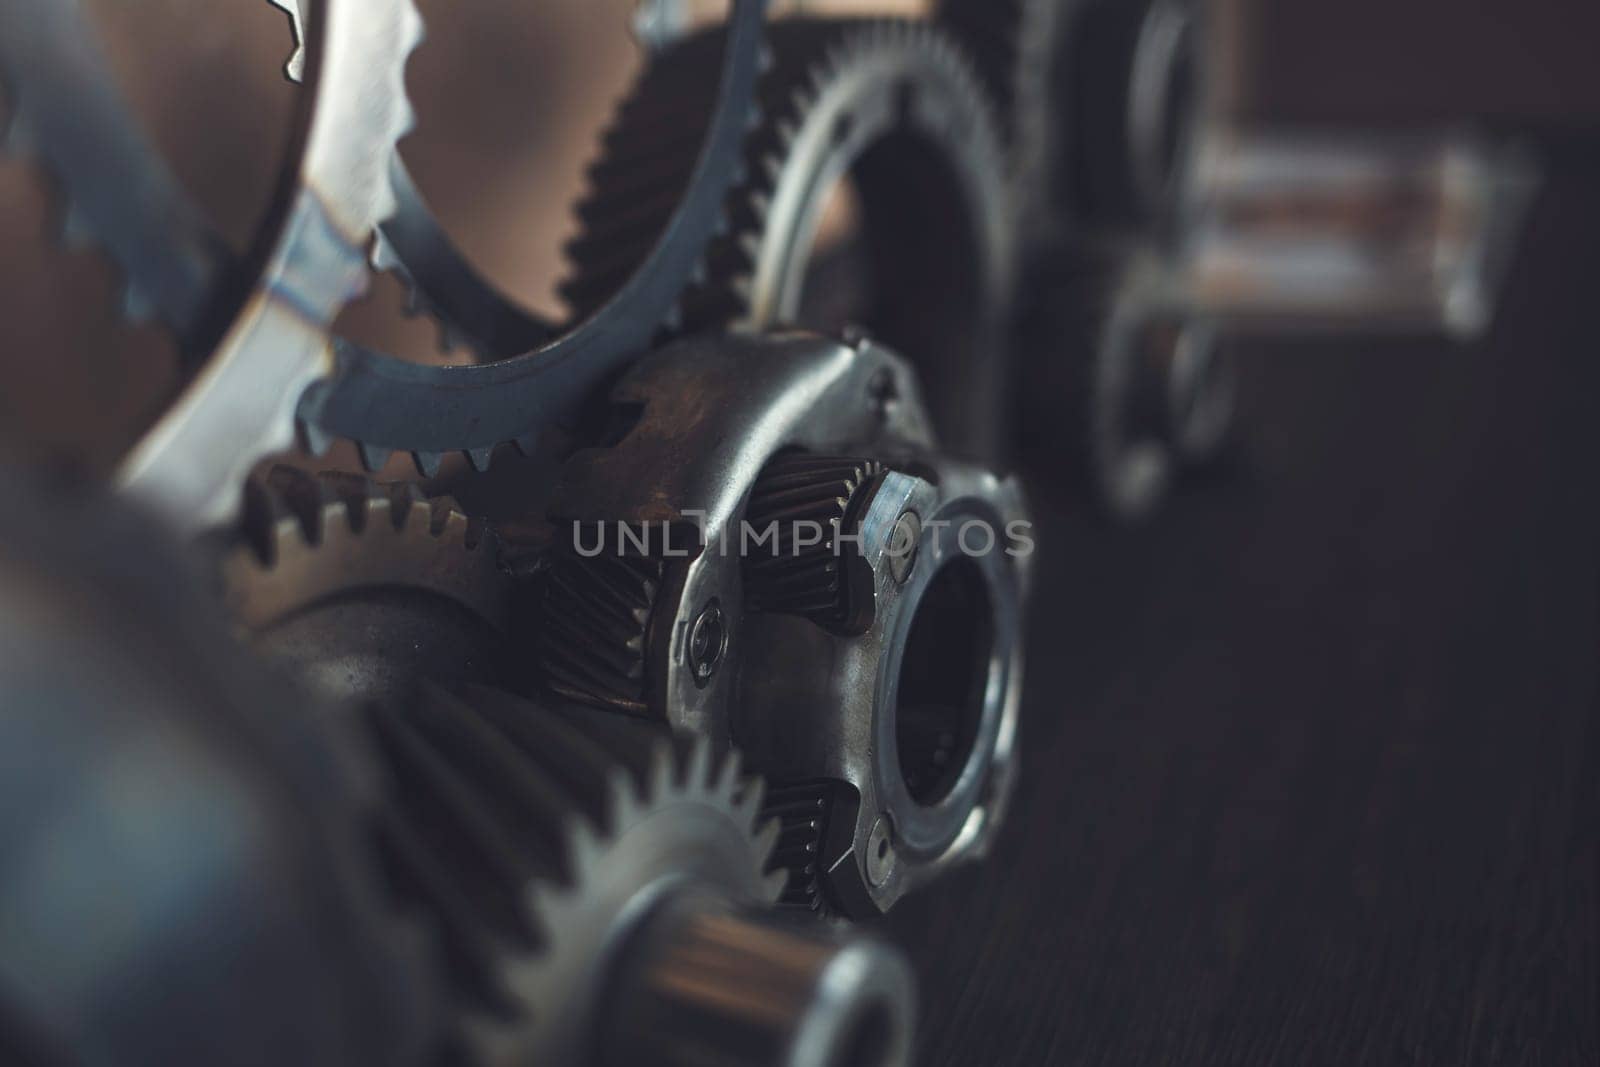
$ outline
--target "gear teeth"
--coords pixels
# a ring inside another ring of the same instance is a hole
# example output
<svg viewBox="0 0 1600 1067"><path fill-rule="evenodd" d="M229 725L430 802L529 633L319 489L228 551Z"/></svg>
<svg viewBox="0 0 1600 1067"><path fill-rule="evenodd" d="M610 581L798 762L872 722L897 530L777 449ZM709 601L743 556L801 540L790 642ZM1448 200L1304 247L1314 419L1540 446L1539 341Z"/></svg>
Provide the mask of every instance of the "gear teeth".
<svg viewBox="0 0 1600 1067"><path fill-rule="evenodd" d="M565 248L572 269L558 290L575 320L585 318L607 303L648 256L680 202L703 145L721 68L717 60L727 36L720 28L704 31L676 42L655 55L602 138L602 156L588 171L589 190L576 209L585 231Z"/></svg>
<svg viewBox="0 0 1600 1067"><path fill-rule="evenodd" d="M267 0L271 5L284 11L288 15L295 48L283 66L286 79L297 84L303 83L306 59L304 22L299 0Z"/></svg>
<svg viewBox="0 0 1600 1067"><path fill-rule="evenodd" d="M254 582L268 580L291 559L304 563L308 550L320 550L337 534L355 538L383 535L387 542L399 537L413 538L413 544L453 545L467 553L485 553L463 573L460 597L480 612L498 613L491 606L503 595L488 586L499 582L497 566L498 544L485 522L468 516L448 497L427 498L417 485L406 483L379 485L359 475L333 471L315 475L281 464L247 480L239 536L252 554L249 566L225 558L223 572L236 604L249 602ZM386 565L376 546L358 558L373 558L375 568ZM300 600L315 600L315 587L299 590ZM293 583L300 571L283 580ZM283 598L269 597L275 605Z"/></svg>
<svg viewBox="0 0 1600 1067"><path fill-rule="evenodd" d="M399 162L399 143L417 127L417 115L405 84L407 67L411 58L426 39L426 25L414 0L401 0L400 12L402 41L400 53L403 58L391 75L396 82L391 88L392 97L398 104L392 136L388 141L389 160L384 172L382 187L383 199L380 203L371 235L376 236L379 226L395 214L398 206L398 198L391 176Z"/></svg>
<svg viewBox="0 0 1600 1067"><path fill-rule="evenodd" d="M405 283L409 277L405 271L404 264L386 236L380 230L374 238L369 262L372 269L379 273L395 273Z"/></svg>
<svg viewBox="0 0 1600 1067"><path fill-rule="evenodd" d="M448 323L441 317L435 316L438 324L438 348L441 355L449 355L461 349L468 349L473 351L474 355L481 358L482 354L468 337L456 327Z"/></svg>
<svg viewBox="0 0 1600 1067"><path fill-rule="evenodd" d="M709 744L692 746L682 784L714 782L713 761Z"/></svg>
<svg viewBox="0 0 1600 1067"><path fill-rule="evenodd" d="M570 716L485 686L450 691L428 686L405 706L373 708L368 719L395 786L394 800L378 831L399 894L431 918L450 959L464 1008L455 1037L468 1062L524 1062L539 1045L539 1025L572 994L571 952L593 953L580 931L594 923L594 886L619 840L661 811L688 803L719 813L750 845L749 884L759 896L767 887L762 875L770 850L745 809L729 804L720 778L712 778L708 741L669 743L665 731L652 724L606 716Z"/></svg>
<svg viewBox="0 0 1600 1067"><path fill-rule="evenodd" d="M1021 89L1020 80L1024 74L1022 63L1027 53L1025 30L1029 28L1027 9L1051 5L1032 0L941 0L939 17L966 45L976 68L992 93L1003 119L1003 125L1008 135L1014 132L1014 118Z"/></svg>
<svg viewBox="0 0 1600 1067"><path fill-rule="evenodd" d="M443 465L444 455L440 453L424 452L419 451L411 453L415 469L425 478L432 478L436 476Z"/></svg>
<svg viewBox="0 0 1600 1067"><path fill-rule="evenodd" d="M377 473L385 467L393 454L392 449L361 443L357 444L361 463L364 469L371 473Z"/></svg>
<svg viewBox="0 0 1600 1067"><path fill-rule="evenodd" d="M728 232L710 245L705 256L705 279L687 290L682 299L684 329L691 331L768 324L751 322L753 314L769 316L779 309L759 297L757 275L764 243L775 234L769 219L773 195L793 167L820 167L829 159L802 152L801 134L822 99L844 81L857 76L863 67L891 50L913 51L936 57L936 65L987 120L972 145L962 144L958 151L985 158L984 165L999 169L1003 143L994 133L991 108L981 84L960 51L939 30L923 21L903 19L840 20L795 18L775 25L771 35L773 62L760 87L757 120L746 140L746 177L729 193L724 210L731 224Z"/></svg>
<svg viewBox="0 0 1600 1067"><path fill-rule="evenodd" d="M325 456L331 449L336 439L314 422L304 419L296 419L296 435L302 449L309 455L315 457Z"/></svg>
<svg viewBox="0 0 1600 1067"><path fill-rule="evenodd" d="M401 287L402 295L401 311L407 318L426 318L432 320L437 329L436 348L441 355L448 355L463 349L471 351L477 359L486 357L483 348L473 337L443 314L428 297L381 228L375 236L369 258L369 265L374 272L391 274Z"/></svg>
<svg viewBox="0 0 1600 1067"><path fill-rule="evenodd" d="M937 21L945 25L970 59L973 70L986 89L998 129L1008 146L1008 177L1024 221L1019 230L1024 239L1045 240L1058 234L1063 223L1063 194L1071 182L1061 177L1070 166L1070 139L1063 139L1056 96L1061 90L1062 62L1079 34L1088 5L1047 0L940 0Z"/></svg>
<svg viewBox="0 0 1600 1067"><path fill-rule="evenodd" d="M754 611L802 615L824 626L839 626L849 619L854 608L845 571L848 562L839 535L853 528L883 469L873 460L816 456L796 452L771 460L758 478L746 508L746 520L757 532L777 528L772 555L751 553L744 561L747 604ZM820 540L810 544L801 531L817 531Z"/></svg>
<svg viewBox="0 0 1600 1067"><path fill-rule="evenodd" d="M775 839L769 862L770 870L781 874L784 884L779 900L780 906L821 916L829 913L830 908L822 886L822 851L835 784L831 781L772 786L767 796L760 818L770 821L765 828Z"/></svg>
<svg viewBox="0 0 1600 1067"><path fill-rule="evenodd" d="M729 752L722 762L718 771L716 790L732 804L739 804L738 790L743 771L743 757L741 752L736 749Z"/></svg>
<svg viewBox="0 0 1600 1067"><path fill-rule="evenodd" d="M601 555L588 558L565 554L554 563L546 576L542 601L542 625L537 660L542 679L553 692L585 704L642 715L648 713L646 663L649 624L661 583L662 563L649 557Z"/></svg>

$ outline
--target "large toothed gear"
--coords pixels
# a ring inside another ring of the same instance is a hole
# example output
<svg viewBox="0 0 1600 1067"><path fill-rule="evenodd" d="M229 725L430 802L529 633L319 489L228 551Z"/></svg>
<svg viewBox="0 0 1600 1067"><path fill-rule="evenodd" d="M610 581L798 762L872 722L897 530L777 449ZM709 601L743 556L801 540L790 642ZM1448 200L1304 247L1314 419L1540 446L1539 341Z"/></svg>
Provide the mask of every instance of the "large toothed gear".
<svg viewBox="0 0 1600 1067"><path fill-rule="evenodd" d="M1061 241L1125 239L1140 229L1169 224L1178 201L1178 184L1200 102L1203 55L1195 6L1187 0L939 0L937 17L967 44L998 103L1009 135L1012 169L1019 203L1020 241L1030 249Z"/></svg>
<svg viewBox="0 0 1600 1067"><path fill-rule="evenodd" d="M1011 132L1011 166L1018 206L1018 241L1031 291L1024 297L1026 336L1055 338L1024 404L1051 445L1064 445L1087 504L1103 516L1124 522L1151 515L1183 468L1212 464L1228 445L1238 374L1213 324L1165 308L1157 276L1170 259L1183 185L1205 92L1201 10L1185 0L941 0L939 18L968 44L1001 104Z"/></svg>
<svg viewBox="0 0 1600 1067"><path fill-rule="evenodd" d="M758 123L745 141L745 176L727 196L728 232L712 243L698 281L682 301L682 324L687 331L732 326L760 330L787 324L832 331L856 324L917 361L940 430L953 445L982 453L995 450L1006 372L1002 331L1010 292L1011 232L1002 143L983 87L958 47L937 28L918 21L791 19L776 21L769 32L773 62L760 81ZM713 89L704 72L687 71L677 96L648 102L651 112L639 125L653 124L658 139L704 107ZM824 253L815 243L831 196L844 179L855 188L859 225L853 244L837 255ZM637 199L621 185L587 204L586 222L596 233L626 228L639 210ZM863 271L847 284L827 285L823 271ZM616 146L617 162L601 162L602 173L625 170L626 140ZM605 272L599 262L582 270L575 284ZM580 245L584 257L599 257L601 245ZM840 300L841 293L863 295L861 304Z"/></svg>
<svg viewBox="0 0 1600 1067"><path fill-rule="evenodd" d="M498 541L482 521L468 518L450 498L427 498L412 484L379 485L348 473L314 475L279 466L248 483L244 516L234 547L223 556L219 573L224 602L259 650L291 662L333 698L405 692L421 678L455 682L494 682L506 674L505 636L511 600L511 581L498 562Z"/></svg>
<svg viewBox="0 0 1600 1067"><path fill-rule="evenodd" d="M979 73L993 97L1006 141L1018 228L1017 244L1031 247L1059 233L1064 221L1057 214L1058 193L1052 188L1064 166L1073 120L1055 106L1057 59L1067 48L1067 37L1086 0L938 0L936 17L965 44Z"/></svg>
<svg viewBox="0 0 1600 1067"><path fill-rule="evenodd" d="M580 1063L602 1004L616 945L654 893L692 887L721 898L719 906L761 906L776 897L777 885L764 871L776 827L758 831L760 789L742 779L733 759L713 767L706 744L676 751L665 734L640 723L575 720L494 689L469 688L454 694L430 687L406 703L374 709L371 722L398 788L396 806L382 830L400 891L432 914L457 972L463 1011L458 1040L477 1062Z"/></svg>
<svg viewBox="0 0 1600 1067"><path fill-rule="evenodd" d="M634 228L613 243L598 276L569 290L575 315L567 325L546 324L513 303L475 272L445 234L401 166L391 171L399 209L383 226L373 254L380 268L394 270L413 295L410 302L438 317L449 331L470 341L487 357L483 363L442 367L416 366L344 341L338 347L332 376L307 388L298 410L303 430L315 447L343 437L357 443L370 470L396 452L409 452L424 475L432 475L447 454L461 453L479 470L487 469L501 445L533 453L545 432L561 424L596 387L647 349L672 315L712 236L723 227L724 195L739 173L740 149L751 118L755 83L762 61L767 0L735 0L726 27L702 39L684 40L653 56L629 104L625 103L607 143L629 142ZM713 89L689 121L651 126L641 139L631 125L637 115L668 97L686 63L715 81ZM597 194L613 189L600 163L593 178Z"/></svg>
<svg viewBox="0 0 1600 1067"><path fill-rule="evenodd" d="M713 757L709 739L676 739L659 723L524 700L502 680L505 658L489 655L504 620L507 580L494 561L493 540L445 500L425 501L411 487L380 487L351 476L311 476L282 467L253 487L241 544L223 563L224 586L237 623L259 649L356 713L378 753L389 789L387 806L372 821L391 891L414 909L439 945L452 1006L448 1036L437 1051L451 1061L699 1065L710 1033L720 1063L757 1065L835 1063L856 1038L863 1013L879 1021L889 1065L907 1062L913 1013L912 979L901 957L886 946L827 933L786 930L769 911L788 875L770 862L779 827L762 816L762 785L741 775L737 756ZM753 984L781 992L749 1014L736 992Z"/></svg>

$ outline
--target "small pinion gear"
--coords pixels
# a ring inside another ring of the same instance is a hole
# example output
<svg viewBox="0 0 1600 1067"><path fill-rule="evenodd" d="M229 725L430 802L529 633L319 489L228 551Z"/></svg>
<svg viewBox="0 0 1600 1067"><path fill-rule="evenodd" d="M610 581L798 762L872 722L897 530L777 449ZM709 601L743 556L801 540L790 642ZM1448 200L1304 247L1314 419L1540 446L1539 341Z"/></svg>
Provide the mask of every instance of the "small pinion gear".
<svg viewBox="0 0 1600 1067"><path fill-rule="evenodd" d="M844 626L852 616L851 589L845 573L849 554L839 535L851 535L883 469L876 461L793 453L773 459L759 476L746 509L745 519L758 536L773 533L770 553L753 549L743 562L747 601L753 610L804 616L826 627Z"/></svg>
<svg viewBox="0 0 1600 1067"><path fill-rule="evenodd" d="M649 555L613 555L606 553L589 558L570 553L555 559L543 577L537 659L539 675L551 693L589 705L639 715L649 712L646 672L649 626L662 578L662 561Z"/></svg>
<svg viewBox="0 0 1600 1067"><path fill-rule="evenodd" d="M735 758L715 767L707 741L674 740L651 724L615 716L567 715L492 688L468 686L456 692L429 687L404 706L374 706L369 717L395 786L394 802L379 831L399 893L431 916L445 946L462 1013L454 1053L476 1063L568 1062L586 1038L589 1021L577 1009L601 982L608 944L653 889L687 880L704 882L736 901L768 905L777 898L783 878L764 873L778 829L772 822L757 832L762 789L742 779Z"/></svg>

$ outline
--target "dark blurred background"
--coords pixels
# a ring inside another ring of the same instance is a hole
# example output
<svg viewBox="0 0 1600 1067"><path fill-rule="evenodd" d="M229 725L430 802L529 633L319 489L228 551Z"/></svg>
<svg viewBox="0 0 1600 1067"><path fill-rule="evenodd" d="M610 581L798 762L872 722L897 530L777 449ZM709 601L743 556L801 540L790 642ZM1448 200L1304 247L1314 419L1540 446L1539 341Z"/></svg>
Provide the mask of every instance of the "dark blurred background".
<svg viewBox="0 0 1600 1067"><path fill-rule="evenodd" d="M993 862L893 916L924 970L930 1064L1599 1063L1600 722L1597 718L1600 378L1593 312L1600 244L1600 8L1593 4L1273 0L1233 8L1239 114L1272 123L1390 129L1463 122L1529 139L1546 177L1492 331L1479 342L1347 338L1247 346L1240 448L1210 480L1187 484L1152 525L1111 531L1084 520L1040 453L1026 461L1047 547L1034 615L1022 786L1012 827Z"/></svg>
<svg viewBox="0 0 1600 1067"><path fill-rule="evenodd" d="M1043 533L1018 803L994 861L904 905L891 924L923 969L926 1063L1600 1063L1596 914L1600 891L1597 703L1600 377L1592 319L1600 242L1600 5L1549 0L1227 0L1221 14L1238 113L1275 122L1368 128L1466 122L1526 140L1541 160L1545 180L1492 332L1479 343L1351 338L1248 346L1240 443L1230 461L1141 528L1112 530L1084 519L1048 449L1022 456ZM506 289L549 311L591 141L640 60L626 32L629 0L420 0L431 31L409 74L421 122L405 156L458 241ZM104 470L157 411L173 371L159 331L118 326L108 301L115 279L100 259L53 245L49 187L25 165L0 163L1 434L47 455ZM241 247L266 203L294 90L277 74L288 51L287 20L264 1L227 5L189 0L94 0L121 75L187 185ZM340 325L361 339L416 358L435 358L432 327L402 316L397 288L386 281Z"/></svg>

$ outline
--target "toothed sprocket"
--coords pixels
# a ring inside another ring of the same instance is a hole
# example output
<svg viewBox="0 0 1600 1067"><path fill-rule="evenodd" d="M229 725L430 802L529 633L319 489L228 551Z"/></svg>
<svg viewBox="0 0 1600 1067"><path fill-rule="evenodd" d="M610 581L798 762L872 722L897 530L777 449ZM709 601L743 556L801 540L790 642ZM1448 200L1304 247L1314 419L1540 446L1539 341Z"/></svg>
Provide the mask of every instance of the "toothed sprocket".
<svg viewBox="0 0 1600 1067"><path fill-rule="evenodd" d="M281 468L253 486L243 540L223 567L228 603L255 646L359 712L389 781L389 802L374 828L394 895L416 910L441 947L455 1011L443 1056L472 1063L698 1063L708 1034L740 1033L740 1055L758 1038L750 1063L805 1063L819 1037L824 1049L847 1041L859 1006L882 1006L890 1064L904 1063L911 1026L911 978L898 954L872 943L780 928L768 913L787 875L767 872L779 826L763 818L760 782L742 777L736 755L714 761L709 740L677 738L657 722L583 713L518 697L488 652L506 621L507 578L494 563L494 538L443 500L424 501L414 487L381 487L352 476L314 476ZM753 980L785 992L749 1018L731 993ZM462 648L485 654L474 664L449 654Z"/></svg>
<svg viewBox="0 0 1600 1067"><path fill-rule="evenodd" d="M723 197L738 174L740 144L750 121L755 82L762 63L766 0L735 0L727 25L717 32L713 50L697 40L680 41L653 57L631 99L659 102L688 57L703 63L716 82L694 122L661 153L636 144L632 180L651 210L647 222L613 249L614 272L586 300L574 301L573 323L560 329L538 321L482 279L454 247L396 160L394 185L399 194L398 213L384 225L375 253L382 268L396 270L419 304L491 357L486 363L439 367L414 366L349 343L340 343L332 376L307 388L297 411L308 438L319 445L341 438L358 442L370 469L396 451L411 453L423 474L432 474L448 453L462 453L479 471L488 468L498 447L510 444L531 454L544 432L559 423L606 378L643 353L665 325L710 240L722 225Z"/></svg>
<svg viewBox="0 0 1600 1067"><path fill-rule="evenodd" d="M910 20L837 20L793 18L774 23L770 36L774 62L760 82L758 123L745 142L745 177L727 197L728 232L710 246L699 283L686 292L681 315L688 330L736 326L759 330L787 323L831 332L855 325L916 361L941 435L960 449L982 454L995 451L1006 377L1004 336L1011 272L1009 198L1004 178L1002 144L985 90L960 49L939 27ZM832 192L847 180L857 195L859 227L854 242L823 256L817 240ZM634 209L632 198L623 190L589 203L589 226L598 231L623 225ZM598 245L577 260L576 290L606 269ZM691 113L710 87L704 79L686 83L674 106Z"/></svg>

